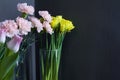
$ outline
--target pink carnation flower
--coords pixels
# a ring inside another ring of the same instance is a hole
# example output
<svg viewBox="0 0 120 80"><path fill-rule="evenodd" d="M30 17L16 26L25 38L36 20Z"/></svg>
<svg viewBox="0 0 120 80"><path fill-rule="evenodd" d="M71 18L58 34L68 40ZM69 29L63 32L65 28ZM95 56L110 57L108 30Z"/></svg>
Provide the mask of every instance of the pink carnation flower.
<svg viewBox="0 0 120 80"><path fill-rule="evenodd" d="M53 32L54 34L52 27L51 29L51 24L50 26L49 22L45 21L43 22L43 26L48 33L52 35Z"/></svg>
<svg viewBox="0 0 120 80"><path fill-rule="evenodd" d="M49 11L39 11L39 13L38 11L39 15L43 17L44 19L45 20L49 22L53 21L52 20L52 19L51 15L47 12Z"/></svg>
<svg viewBox="0 0 120 80"><path fill-rule="evenodd" d="M13 37L13 36L18 34L19 32L18 27L15 21L13 20L6 20L2 22L1 25L3 27L0 27L6 29L7 32L6 33L7 37L11 37L9 38Z"/></svg>
<svg viewBox="0 0 120 80"><path fill-rule="evenodd" d="M16 21L19 27L19 30L21 35L27 35L29 31L30 32L31 32L32 24L31 22L23 18L19 17L18 18L17 16Z"/></svg>
<svg viewBox="0 0 120 80"><path fill-rule="evenodd" d="M38 19L34 17L29 17L29 18L33 24L37 29L38 33L39 33L43 30L43 26L39 19Z"/></svg>
<svg viewBox="0 0 120 80"><path fill-rule="evenodd" d="M28 14L33 15L35 10L34 11L34 7L32 6L27 5L27 3L18 3L17 8L18 8L18 12L19 10L20 12Z"/></svg>

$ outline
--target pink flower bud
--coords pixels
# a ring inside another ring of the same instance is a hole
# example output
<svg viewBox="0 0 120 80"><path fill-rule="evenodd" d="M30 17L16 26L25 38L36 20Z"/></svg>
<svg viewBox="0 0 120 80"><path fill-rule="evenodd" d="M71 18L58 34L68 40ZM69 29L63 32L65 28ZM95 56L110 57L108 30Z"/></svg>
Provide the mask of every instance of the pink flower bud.
<svg viewBox="0 0 120 80"><path fill-rule="evenodd" d="M0 43L5 43L6 39L6 29L0 29Z"/></svg>
<svg viewBox="0 0 120 80"><path fill-rule="evenodd" d="M38 12L40 16L42 16L44 20L48 21L50 23L52 21L52 17L51 16L48 12L49 11L40 11Z"/></svg>
<svg viewBox="0 0 120 80"><path fill-rule="evenodd" d="M17 17L16 20L17 24L19 27L19 31L21 35L27 35L29 31L30 33L31 31L32 26L33 27L31 22L23 18L19 17Z"/></svg>
<svg viewBox="0 0 120 80"><path fill-rule="evenodd" d="M6 20L2 22L1 23L1 28L3 28L7 30L6 34L8 38L9 37L12 38L13 36L18 34L19 32L18 27L15 21L13 20Z"/></svg>
<svg viewBox="0 0 120 80"><path fill-rule="evenodd" d="M18 12L19 10L20 12L28 14L33 15L35 10L34 11L34 7L32 6L27 5L27 3L18 3L17 8L18 8Z"/></svg>
<svg viewBox="0 0 120 80"><path fill-rule="evenodd" d="M17 35L16 35L7 43L7 47L11 50L16 53L16 51L17 53L20 47L20 43L21 44L23 38Z"/></svg>
<svg viewBox="0 0 120 80"><path fill-rule="evenodd" d="M43 26L47 32L48 33L52 35L53 32L54 34L52 27L51 29L51 24L50 26L49 22L45 21L43 22Z"/></svg>
<svg viewBox="0 0 120 80"><path fill-rule="evenodd" d="M42 22L41 24L40 20L34 17L29 17L29 18L34 26L37 28L38 33L40 33L43 29Z"/></svg>

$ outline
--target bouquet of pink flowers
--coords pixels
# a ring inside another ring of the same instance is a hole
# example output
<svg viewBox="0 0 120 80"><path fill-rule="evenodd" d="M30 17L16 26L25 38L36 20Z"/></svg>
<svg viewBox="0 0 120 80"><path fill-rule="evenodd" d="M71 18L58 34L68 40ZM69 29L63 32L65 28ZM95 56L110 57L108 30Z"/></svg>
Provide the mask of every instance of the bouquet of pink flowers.
<svg viewBox="0 0 120 80"><path fill-rule="evenodd" d="M31 43L35 41L34 36L36 30L36 28L38 32L40 32L42 28L41 29L41 25L39 26L34 27L35 25L28 19L28 15L29 16L34 14L34 7L32 6L27 5L27 3L20 3L17 5L18 11L22 12L22 15L17 17L15 20L7 20L0 22L0 80L12 80L16 63L19 64L19 59L20 61L23 56L21 55L24 55L26 50L28 46L30 46Z"/></svg>
<svg viewBox="0 0 120 80"><path fill-rule="evenodd" d="M41 49L47 50L50 51L50 50L53 51L59 50L58 54L50 52L47 53L47 57L45 61L44 61L43 57L44 58L42 54L41 55L42 75L42 79L45 80L57 80L58 78L58 74L60 61L60 57L62 48L62 44L65 36L67 32L70 32L74 27L71 21L65 19L60 16L55 16L57 17L52 16L47 12L49 11L38 11L38 12L41 17L40 19L35 17L34 15L34 11L35 11L33 6L27 5L27 3L20 3L17 5L18 11L19 11L23 14L22 15L17 17L15 20L6 20L2 22L0 22L0 80L12 80L13 78L14 71L16 64L19 65L21 61L22 60L23 60L25 53L28 47L34 42L35 42L35 33L38 33L40 37L40 52L42 51ZM47 63L50 62L52 63Z"/></svg>

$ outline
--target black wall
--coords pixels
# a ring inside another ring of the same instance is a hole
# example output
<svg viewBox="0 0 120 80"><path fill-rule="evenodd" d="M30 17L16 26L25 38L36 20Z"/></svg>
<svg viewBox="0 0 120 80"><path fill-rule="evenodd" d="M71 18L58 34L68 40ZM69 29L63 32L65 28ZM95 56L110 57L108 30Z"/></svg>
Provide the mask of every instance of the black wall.
<svg viewBox="0 0 120 80"><path fill-rule="evenodd" d="M111 27L112 38L111 36L112 41L111 45L112 51L111 49L112 57L112 76L113 74L112 79L115 80L120 80L120 57L119 59L120 53L120 9L119 11L120 5L119 6L120 1L118 0L114 0L116 1L112 1L112 29Z"/></svg>
<svg viewBox="0 0 120 80"><path fill-rule="evenodd" d="M61 71L61 80L120 80L120 4L119 6L120 1L118 0L112 0L114 1L108 0L35 0L35 5L37 10L36 13L39 9L42 10L47 10L53 15L63 15L63 17L72 20L74 24L77 27L71 33L67 34L67 35L64 41L62 56ZM37 12L36 15L38 15Z"/></svg>

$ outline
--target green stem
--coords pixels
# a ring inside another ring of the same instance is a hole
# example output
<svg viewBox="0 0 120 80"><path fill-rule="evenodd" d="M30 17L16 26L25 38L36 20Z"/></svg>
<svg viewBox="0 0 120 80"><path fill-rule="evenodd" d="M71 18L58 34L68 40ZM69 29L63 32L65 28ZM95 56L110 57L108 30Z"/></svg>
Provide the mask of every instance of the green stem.
<svg viewBox="0 0 120 80"><path fill-rule="evenodd" d="M46 50L48 50L48 34L46 32Z"/></svg>
<svg viewBox="0 0 120 80"><path fill-rule="evenodd" d="M22 16L23 18L27 18L28 15L26 13L22 13Z"/></svg>

